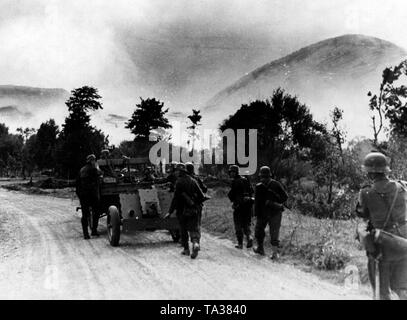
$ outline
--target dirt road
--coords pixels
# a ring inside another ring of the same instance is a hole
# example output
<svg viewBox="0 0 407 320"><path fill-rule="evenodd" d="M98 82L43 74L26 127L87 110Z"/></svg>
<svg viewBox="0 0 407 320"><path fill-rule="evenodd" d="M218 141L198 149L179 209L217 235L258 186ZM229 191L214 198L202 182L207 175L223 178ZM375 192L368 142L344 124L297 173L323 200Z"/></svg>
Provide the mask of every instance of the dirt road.
<svg viewBox="0 0 407 320"><path fill-rule="evenodd" d="M0 189L0 299L369 299L369 297L353 294L341 287L326 283L310 274L302 272L290 266L272 262L268 257L257 257L250 250L237 251L231 242L203 233L202 248L196 261L180 255L181 248L173 242L166 231L144 232L131 236L122 236L120 247L114 248L109 245L106 235L105 219L101 220L101 237L86 241L82 239L79 215L75 214L76 201L45 196L31 195Z"/></svg>

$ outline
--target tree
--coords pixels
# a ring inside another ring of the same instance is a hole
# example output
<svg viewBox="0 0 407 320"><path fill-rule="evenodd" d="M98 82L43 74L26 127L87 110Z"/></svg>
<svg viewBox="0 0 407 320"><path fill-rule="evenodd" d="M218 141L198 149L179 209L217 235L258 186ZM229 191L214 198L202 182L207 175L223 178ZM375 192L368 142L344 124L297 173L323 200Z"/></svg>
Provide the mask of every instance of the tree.
<svg viewBox="0 0 407 320"><path fill-rule="evenodd" d="M345 141L346 136L346 132L342 129L340 128L339 123L343 118L343 110L338 108L339 107L334 107L330 114L331 120L333 127L331 131L331 133L335 140L337 147L338 148L340 157L343 163L343 144Z"/></svg>
<svg viewBox="0 0 407 320"><path fill-rule="evenodd" d="M22 151L22 168L24 178L25 176L25 170L27 170L28 176L32 177L32 174L36 166L35 156L38 150L37 149L37 134L32 134L25 142Z"/></svg>
<svg viewBox="0 0 407 320"><path fill-rule="evenodd" d="M191 130L190 135L190 136L192 140L192 145L191 149L194 150L195 146L195 141L198 136L198 135L196 131L197 128L200 124L202 117L199 110L192 109L192 114L188 116L188 118L191 122L193 124L187 128Z"/></svg>
<svg viewBox="0 0 407 320"><path fill-rule="evenodd" d="M98 93L97 89L89 86L85 86L71 91L71 97L65 102L68 108L69 114L66 118L57 142L57 150L58 170L60 174L71 177L76 174L84 163L87 155L93 153L98 157L101 150L109 143L103 132L90 125L90 113L103 108L100 102L101 97Z"/></svg>
<svg viewBox="0 0 407 320"><path fill-rule="evenodd" d="M370 97L369 106L371 110L377 114L379 118L377 123L376 115L372 116L374 135L374 144L379 147L378 136L384 127L383 120L384 117L388 119L390 123L390 130L392 134L407 137L407 103L405 99L407 98L407 87L403 85L397 86L397 82L402 75L407 75L407 60L404 60L397 66L390 68L385 68L382 74L382 82L381 82L378 96L373 95L369 90L368 95Z"/></svg>
<svg viewBox="0 0 407 320"><path fill-rule="evenodd" d="M2 175L9 175L11 170L12 174L16 175L17 171L21 169L21 164L23 144L23 138L21 135L11 134L9 132L9 128L4 124L0 122L0 167Z"/></svg>
<svg viewBox="0 0 407 320"><path fill-rule="evenodd" d="M37 132L36 137L34 153L34 158L35 162L40 170L45 169L55 169L56 165L56 151L57 139L59 132L59 127L55 123L54 119L51 119L41 124Z"/></svg>
<svg viewBox="0 0 407 320"><path fill-rule="evenodd" d="M291 155L298 159L303 156L301 150L310 149L308 153L313 154L312 150L320 145L318 138L327 132L324 125L315 121L307 106L299 102L297 98L285 93L282 89L278 88L273 93L272 97L263 101L257 100L248 105L244 104L238 111L227 119L220 125L220 129L223 131L229 128L234 130L241 129L258 129L258 165L269 165L276 176L281 174L281 165L290 166L295 166L295 160Z"/></svg>
<svg viewBox="0 0 407 320"><path fill-rule="evenodd" d="M26 176L25 172L28 166L30 168L29 171L30 176L35 165L34 160L32 155L28 153L26 146L26 144L30 137L34 134L36 130L33 128L28 128L28 127L24 129L22 127L18 127L16 131L18 132L22 140L23 146L21 149L21 158L20 156L21 164L21 172L24 180ZM32 142L35 138L31 140L31 144L33 143ZM32 152L33 150L34 149L29 150Z"/></svg>
<svg viewBox="0 0 407 320"><path fill-rule="evenodd" d="M169 123L168 119L165 116L169 109L163 110L164 103L159 101L154 98L148 98L145 100L140 97L141 102L135 106L136 108L131 117L126 124L125 128L130 129L131 133L135 135L135 140L139 139L148 141L151 131L157 129L168 129L172 127Z"/></svg>

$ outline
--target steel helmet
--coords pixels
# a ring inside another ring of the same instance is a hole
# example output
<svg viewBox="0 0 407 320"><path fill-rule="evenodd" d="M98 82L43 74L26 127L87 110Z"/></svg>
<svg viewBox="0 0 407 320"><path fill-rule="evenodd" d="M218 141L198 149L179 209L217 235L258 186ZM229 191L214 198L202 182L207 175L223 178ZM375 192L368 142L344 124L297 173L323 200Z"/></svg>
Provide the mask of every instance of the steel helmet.
<svg viewBox="0 0 407 320"><path fill-rule="evenodd" d="M186 170L189 174L193 174L194 172L194 167L193 163L189 162L188 161L185 165Z"/></svg>
<svg viewBox="0 0 407 320"><path fill-rule="evenodd" d="M96 156L93 154L91 154L86 157L86 162L91 162L92 160L96 160Z"/></svg>
<svg viewBox="0 0 407 320"><path fill-rule="evenodd" d="M271 175L271 169L267 166L262 166L259 171L259 175L263 177L270 177Z"/></svg>
<svg viewBox="0 0 407 320"><path fill-rule="evenodd" d="M180 170L181 171L186 172L186 168L184 163L178 163L176 166L176 170Z"/></svg>
<svg viewBox="0 0 407 320"><path fill-rule="evenodd" d="M370 173L387 173L391 171L389 165L387 158L385 155L379 152L372 152L365 156L365 158L362 167L366 172Z"/></svg>
<svg viewBox="0 0 407 320"><path fill-rule="evenodd" d="M239 167L236 165L231 165L229 168L229 173L234 172L237 174L239 173Z"/></svg>

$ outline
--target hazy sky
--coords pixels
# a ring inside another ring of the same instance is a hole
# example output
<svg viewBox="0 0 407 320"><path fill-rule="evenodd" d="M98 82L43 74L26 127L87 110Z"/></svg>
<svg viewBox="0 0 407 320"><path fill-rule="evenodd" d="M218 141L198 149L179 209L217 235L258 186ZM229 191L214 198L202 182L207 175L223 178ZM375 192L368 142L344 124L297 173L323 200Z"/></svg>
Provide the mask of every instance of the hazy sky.
<svg viewBox="0 0 407 320"><path fill-rule="evenodd" d="M129 116L139 96L146 97L150 95L161 98L172 111L187 110L201 106L216 93L248 72L264 64L309 44L331 37L351 33L358 33L378 37L407 48L407 2L403 0L331 0L214 0L209 1L187 0L85 0L0 0L0 84L10 84L46 87L61 87L69 90L86 84L98 87L104 99L105 112Z"/></svg>

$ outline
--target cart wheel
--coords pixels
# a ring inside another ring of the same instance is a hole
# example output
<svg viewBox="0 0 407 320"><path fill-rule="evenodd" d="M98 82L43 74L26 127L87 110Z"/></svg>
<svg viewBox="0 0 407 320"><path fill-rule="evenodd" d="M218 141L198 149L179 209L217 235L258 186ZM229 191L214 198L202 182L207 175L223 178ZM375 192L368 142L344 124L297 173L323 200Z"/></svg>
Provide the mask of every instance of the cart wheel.
<svg viewBox="0 0 407 320"><path fill-rule="evenodd" d="M108 210L107 229L108 236L110 244L113 246L117 246L119 245L120 237L120 215L118 209L114 206L110 206Z"/></svg>
<svg viewBox="0 0 407 320"><path fill-rule="evenodd" d="M180 238L180 231L178 230L169 230L170 233L172 238L175 243L179 242Z"/></svg>

